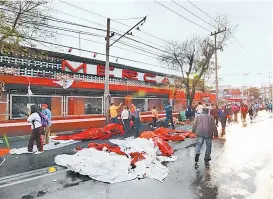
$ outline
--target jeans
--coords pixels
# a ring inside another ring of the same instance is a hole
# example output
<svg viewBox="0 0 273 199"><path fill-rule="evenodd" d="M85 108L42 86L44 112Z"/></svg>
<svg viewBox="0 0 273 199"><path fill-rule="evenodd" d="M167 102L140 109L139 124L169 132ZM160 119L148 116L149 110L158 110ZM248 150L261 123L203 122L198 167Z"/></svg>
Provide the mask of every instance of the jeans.
<svg viewBox="0 0 273 199"><path fill-rule="evenodd" d="M173 129L174 129L173 116L171 115L166 115L166 117L165 124L168 129L169 124L169 120Z"/></svg>
<svg viewBox="0 0 273 199"><path fill-rule="evenodd" d="M111 123L116 123L117 125L118 121L118 118L116 117L112 118L111 119Z"/></svg>
<svg viewBox="0 0 273 199"><path fill-rule="evenodd" d="M205 140L206 144L206 148L205 157L206 158L210 157L211 153L212 143L212 138L208 138L200 136L198 136L197 141L196 150L196 154L200 154L200 151Z"/></svg>
<svg viewBox="0 0 273 199"><path fill-rule="evenodd" d="M134 125L135 123L135 130L137 133L137 137L139 135L141 127L141 123L140 118L135 118L134 122L135 121Z"/></svg>
<svg viewBox="0 0 273 199"><path fill-rule="evenodd" d="M123 119L122 122L123 120L123 124L125 132L128 133L130 132L130 119Z"/></svg>
<svg viewBox="0 0 273 199"><path fill-rule="evenodd" d="M225 130L226 126L227 119L222 119L221 117L220 121L221 119L221 124L223 130L224 128Z"/></svg>

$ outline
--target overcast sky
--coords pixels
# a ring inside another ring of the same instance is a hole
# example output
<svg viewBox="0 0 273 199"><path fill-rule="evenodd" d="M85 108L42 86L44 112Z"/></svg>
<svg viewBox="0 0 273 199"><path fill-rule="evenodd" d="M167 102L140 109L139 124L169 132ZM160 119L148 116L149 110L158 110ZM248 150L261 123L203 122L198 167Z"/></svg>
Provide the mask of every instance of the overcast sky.
<svg viewBox="0 0 273 199"><path fill-rule="evenodd" d="M227 14L233 26L238 25L235 36L242 46L233 39L228 42L228 46L223 51L218 53L220 69L221 85L252 85L268 84L269 71L272 71L272 2L253 2L243 1L239 2L231 1L193 1L193 3L213 17L220 15ZM108 1L103 0L93 1L66 1L68 2L95 13L115 19L121 19L148 16L146 23L141 27L141 31L134 30L132 34L147 41L142 40L133 36L130 37L157 47L163 50L164 45L164 41L160 40L143 33L142 31L148 33L167 41L176 40L182 41L193 35L208 36L209 32L189 22L161 6L154 1L128 0L118 1L114 0ZM105 29L106 19L68 5L58 1L54 1L52 15L58 18L91 26ZM119 59L118 63L145 69L162 72L167 72L165 68L160 68L161 64L157 59L126 51L115 47L111 47L111 55L123 57L153 64L158 66L153 66L126 61ZM214 31L211 27L187 12L170 1L159 1L163 4L202 26L209 30ZM81 48L97 52L105 53L105 45L81 40ZM79 39L58 35L56 42L60 44L76 47L79 47ZM208 22L212 20L186 1L176 1ZM127 31L128 27L117 23L111 20L111 29L116 29L123 33ZM99 34L105 36L105 32L58 24L58 26L67 27ZM81 35L82 38L104 43L104 38L84 35ZM57 12L57 10L75 15L99 24L97 24L82 20ZM132 26L140 20L135 18L134 20L117 20L126 24ZM116 43L114 46L120 47L131 50L151 56L151 55ZM92 53L81 52L81 56L92 57ZM138 46L142 46L123 38L122 41ZM105 60L105 56L98 55L96 59ZM73 36L78 38L78 34L70 33L65 33ZM158 51L144 46L143 48L161 53ZM242 73L250 73L242 79ZM79 55L78 51L74 50L73 54ZM117 58L112 58L109 60L115 62ZM56 49L56 47L50 46L49 49ZM174 70L170 73L175 74Z"/></svg>

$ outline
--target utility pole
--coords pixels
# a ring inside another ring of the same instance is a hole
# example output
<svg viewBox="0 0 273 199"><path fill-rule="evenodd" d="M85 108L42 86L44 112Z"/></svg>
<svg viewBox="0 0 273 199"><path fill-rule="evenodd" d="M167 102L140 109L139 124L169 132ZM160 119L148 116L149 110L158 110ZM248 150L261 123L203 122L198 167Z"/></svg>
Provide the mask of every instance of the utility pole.
<svg viewBox="0 0 273 199"><path fill-rule="evenodd" d="M106 118L106 124L108 124L109 120L109 99L110 95L109 90L109 63L110 45L110 18L107 18L107 27L106 42L106 57L105 72L105 76L104 93L104 111Z"/></svg>
<svg viewBox="0 0 273 199"><path fill-rule="evenodd" d="M219 34L226 31L226 28L222 30L218 29L217 33L216 31L213 33L211 33L211 36L214 36L214 40L215 56L215 70L216 86L216 104L219 105L219 87L218 72L217 54L217 49L218 51L217 44L217 34Z"/></svg>
<svg viewBox="0 0 273 199"><path fill-rule="evenodd" d="M109 122L109 104L111 96L110 97L109 86L109 62L110 50L110 46L111 46L117 42L126 35L132 30L140 24L142 25L146 20L146 17L148 16L146 16L135 25L122 35L110 45L110 38L114 36L115 35L113 31L110 35L110 18L107 18L107 32L105 40L106 40L106 59L105 70L105 74L104 93L104 114L106 117L106 124L110 123Z"/></svg>

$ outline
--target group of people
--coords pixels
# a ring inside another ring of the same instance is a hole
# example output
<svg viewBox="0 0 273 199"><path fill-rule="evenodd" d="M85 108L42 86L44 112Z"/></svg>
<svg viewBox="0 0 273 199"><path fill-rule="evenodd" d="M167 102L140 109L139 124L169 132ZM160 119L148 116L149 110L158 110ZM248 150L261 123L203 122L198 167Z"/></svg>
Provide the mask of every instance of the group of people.
<svg viewBox="0 0 273 199"><path fill-rule="evenodd" d="M211 156L212 140L213 138L218 139L218 131L217 129L219 119L222 126L222 131L221 136L225 135L225 130L227 121L233 121L238 122L238 115L241 111L241 118L244 125L246 124L246 118L248 113L251 121L257 116L260 109L259 103L249 105L242 103L241 105L235 104L228 104L224 105L220 108L216 105L202 105L200 101L195 108L188 107L187 111L194 111L194 113L186 113L187 117L194 115L194 120L193 124L192 131L197 134L197 140L195 160L196 164L199 160L201 147L205 141L206 145L206 150L205 154L204 161L207 162L211 160ZM193 118L188 118L191 119Z"/></svg>
<svg viewBox="0 0 273 199"><path fill-rule="evenodd" d="M141 108L137 107L133 104L130 105L132 106L124 105L120 115L121 121L124 127L125 132L128 133L130 132L132 128L131 128L132 126L138 135L140 133L142 129L141 118ZM170 124L173 129L175 128L173 118L173 108L172 106L169 102L165 107L165 111L166 117L164 122L164 126L168 127ZM109 110L110 115L110 119L112 123L118 123L118 112L121 107L123 103L120 103L118 107L113 103L111 103ZM159 119L158 115L158 111L156 106L154 106L151 110L152 117L152 121L153 122L148 125L152 128L156 128L158 125L158 119Z"/></svg>
<svg viewBox="0 0 273 199"><path fill-rule="evenodd" d="M130 132L131 128L130 122L132 121L133 126L136 132L139 134L141 129L141 111L140 107L137 107L133 104L132 103L130 107L126 105L123 106L123 109L120 116L122 123L124 127L125 132L128 133ZM111 103L111 105L109 109L110 117L112 123L118 123L118 110L121 108L122 104L121 102L118 107L113 104L115 103Z"/></svg>

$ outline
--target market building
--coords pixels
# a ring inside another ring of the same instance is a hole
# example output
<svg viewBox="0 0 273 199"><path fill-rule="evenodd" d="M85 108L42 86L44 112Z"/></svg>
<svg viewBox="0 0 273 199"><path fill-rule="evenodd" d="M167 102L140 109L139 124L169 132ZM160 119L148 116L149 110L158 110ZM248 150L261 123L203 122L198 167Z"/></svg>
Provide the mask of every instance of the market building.
<svg viewBox="0 0 273 199"><path fill-rule="evenodd" d="M21 55L13 54L0 54L0 81L1 85L0 116L0 130L8 134L21 135L29 132L29 126L26 122L28 108L33 104L40 106L47 103L52 112L53 120L52 130L56 132L102 126L105 122L105 113L103 100L105 68L105 62L100 60L92 59L66 54L40 50L36 49L28 49L27 53ZM182 87L175 76L170 76L156 72L123 65L116 63L110 63L110 93L109 100L117 104L121 102L128 105L133 104L142 108L144 121L148 121L151 119L150 110L155 105L160 111L164 111L164 107L168 102L172 103L175 112L185 109L186 105L186 98ZM216 95L199 91L195 95L194 101L202 101L205 99L214 102Z"/></svg>

